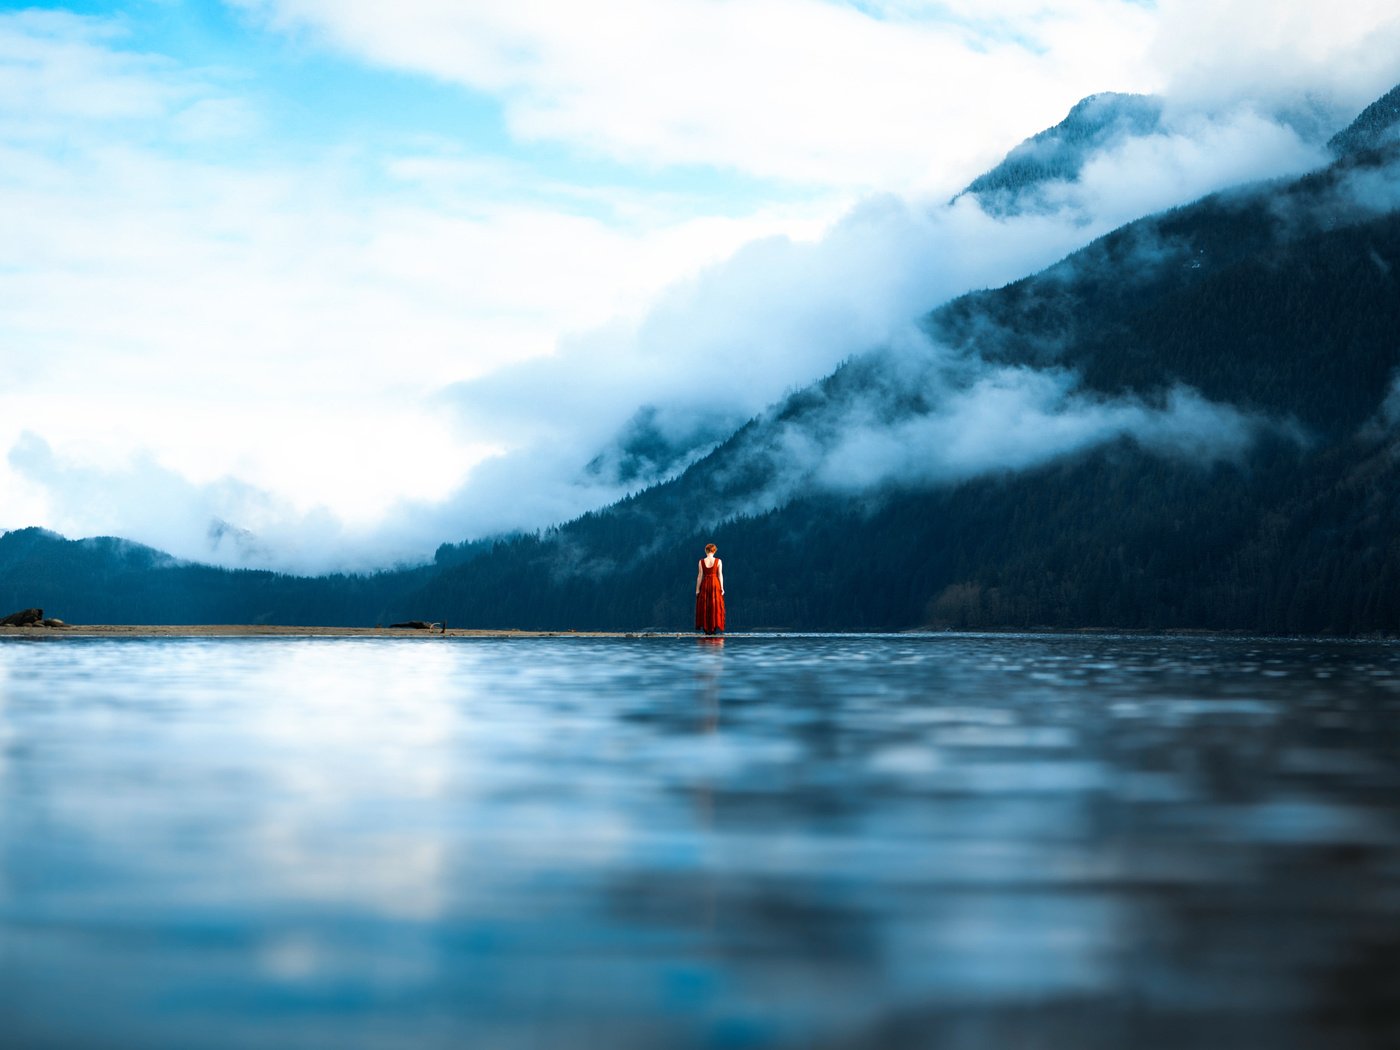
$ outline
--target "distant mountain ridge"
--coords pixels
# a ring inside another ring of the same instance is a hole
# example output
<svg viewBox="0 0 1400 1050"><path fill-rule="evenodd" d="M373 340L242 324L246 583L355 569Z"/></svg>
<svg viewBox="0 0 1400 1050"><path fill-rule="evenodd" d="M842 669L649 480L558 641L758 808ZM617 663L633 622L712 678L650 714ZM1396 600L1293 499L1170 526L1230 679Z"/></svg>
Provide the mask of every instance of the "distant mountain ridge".
<svg viewBox="0 0 1400 1050"><path fill-rule="evenodd" d="M35 605L71 623L151 623L174 624L227 623L352 626L394 622L388 610L408 589L423 583L431 569L424 569L357 576L294 577L260 570L229 570L181 561L147 546L112 537L68 540L46 529L26 528L0 534L0 606L6 612Z"/></svg>

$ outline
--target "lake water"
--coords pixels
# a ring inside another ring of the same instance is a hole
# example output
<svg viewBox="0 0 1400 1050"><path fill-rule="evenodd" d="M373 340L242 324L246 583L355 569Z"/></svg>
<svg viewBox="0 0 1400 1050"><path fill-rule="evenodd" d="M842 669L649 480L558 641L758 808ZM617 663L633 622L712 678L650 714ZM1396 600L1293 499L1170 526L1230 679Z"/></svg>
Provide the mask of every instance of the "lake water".
<svg viewBox="0 0 1400 1050"><path fill-rule="evenodd" d="M1400 1046L1400 646L1386 643L1134 637L937 635L688 639L198 639L13 641L0 644L0 1047L427 1048L950 1047L959 1050Z"/></svg>

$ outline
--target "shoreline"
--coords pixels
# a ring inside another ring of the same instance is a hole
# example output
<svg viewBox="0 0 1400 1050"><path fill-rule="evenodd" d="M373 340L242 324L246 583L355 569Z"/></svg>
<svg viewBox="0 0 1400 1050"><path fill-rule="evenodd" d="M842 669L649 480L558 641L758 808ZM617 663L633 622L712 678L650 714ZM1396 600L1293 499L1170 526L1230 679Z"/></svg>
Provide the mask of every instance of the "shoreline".
<svg viewBox="0 0 1400 1050"><path fill-rule="evenodd" d="M217 624L187 625L70 625L59 627L32 626L0 626L0 639L6 638L123 637L288 637L309 638L332 637L391 638L490 638L494 639L560 637L631 638L642 637L694 637L686 632L543 630L450 628L444 631L415 628L348 627Z"/></svg>
<svg viewBox="0 0 1400 1050"><path fill-rule="evenodd" d="M357 627L224 624L168 625L161 624L66 624L60 627L0 625L0 642L9 639L39 640L67 638L242 638L265 637L314 638L531 639L535 638L692 639L717 641L726 638L877 636L992 637L1009 635L1055 637L1091 636L1257 639L1327 642L1396 642L1397 634L1321 635L1271 635L1238 630L1097 628L965 629L930 628L867 632L825 631L796 631L767 628L710 636L692 631L636 630L552 630L448 628L445 632L416 628Z"/></svg>

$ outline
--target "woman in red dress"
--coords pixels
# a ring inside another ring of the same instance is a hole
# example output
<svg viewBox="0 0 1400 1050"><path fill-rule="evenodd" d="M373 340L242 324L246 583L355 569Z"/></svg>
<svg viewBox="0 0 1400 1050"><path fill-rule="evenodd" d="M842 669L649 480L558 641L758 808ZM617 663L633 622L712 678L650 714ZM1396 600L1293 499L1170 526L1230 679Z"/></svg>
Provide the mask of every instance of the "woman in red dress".
<svg viewBox="0 0 1400 1050"><path fill-rule="evenodd" d="M716 556L716 544L706 544L705 557L699 561L696 585L696 630L702 630L707 634L723 633L725 626L724 584L722 562Z"/></svg>

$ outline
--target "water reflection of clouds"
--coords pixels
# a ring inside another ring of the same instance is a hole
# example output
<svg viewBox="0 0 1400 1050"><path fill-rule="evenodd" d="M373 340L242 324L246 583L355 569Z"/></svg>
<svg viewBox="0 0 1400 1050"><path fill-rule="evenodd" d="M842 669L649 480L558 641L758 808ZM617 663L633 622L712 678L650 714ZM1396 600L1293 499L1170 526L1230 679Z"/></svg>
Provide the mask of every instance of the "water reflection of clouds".
<svg viewBox="0 0 1400 1050"><path fill-rule="evenodd" d="M13 644L0 644L0 903L7 902L11 895L9 880L10 864L5 863L9 834L7 827L7 817L12 807L5 803L16 789L10 780L10 768L9 754L17 735L10 712L10 669L15 657L15 648Z"/></svg>
<svg viewBox="0 0 1400 1050"><path fill-rule="evenodd" d="M0 645L0 784L2 784L6 773L8 754L15 735L9 712L9 682L15 647L11 644ZM4 809L0 806L0 821L2 821ZM3 870L0 870L0 880L3 880ZM1 888L4 882L0 881Z"/></svg>
<svg viewBox="0 0 1400 1050"><path fill-rule="evenodd" d="M264 701L249 703L243 729L264 748L290 759L277 770L300 795L332 806L357 797L440 797L446 786L453 758L447 744L468 730L473 682L460 654L443 646L421 645L409 660L398 659L405 653L341 652L334 644L322 647L289 645L272 651L244 684L249 696Z"/></svg>
<svg viewBox="0 0 1400 1050"><path fill-rule="evenodd" d="M426 646L400 650L310 642L176 642L149 645L106 643L62 651L57 645L29 670L24 691L29 702L41 697L47 710L32 710L27 729L41 740L28 768L44 790L31 804L63 839L88 851L88 874L108 870L92 892L112 893L122 877L134 880L128 892L201 906L232 897L359 908L380 915L427 919L442 912L450 863L446 795L461 778L464 750L451 746L469 718L471 698L470 654ZM202 859L222 858L203 880L191 882L182 874ZM64 657L80 656L81 677L63 684ZM60 735L50 731L51 710L63 711Z"/></svg>
<svg viewBox="0 0 1400 1050"><path fill-rule="evenodd" d="M454 820L453 801L472 792L473 715L478 697L472 650L440 644L354 648L332 643L319 646L291 644L272 648L244 685L250 699L243 728L251 752L259 757L261 809L246 837L254 869L266 872L270 896L326 904L354 905L379 915L427 920L440 915L450 906L455 854L471 844Z"/></svg>

